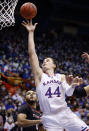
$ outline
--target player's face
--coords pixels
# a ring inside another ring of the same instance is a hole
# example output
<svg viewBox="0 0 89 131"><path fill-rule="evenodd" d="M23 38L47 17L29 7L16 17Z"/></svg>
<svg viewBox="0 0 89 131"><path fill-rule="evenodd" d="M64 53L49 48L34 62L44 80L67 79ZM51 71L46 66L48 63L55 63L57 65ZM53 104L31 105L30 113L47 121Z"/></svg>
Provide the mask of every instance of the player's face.
<svg viewBox="0 0 89 131"><path fill-rule="evenodd" d="M32 101L36 101L36 92L32 91L28 91L26 94L26 100Z"/></svg>
<svg viewBox="0 0 89 131"><path fill-rule="evenodd" d="M44 59L42 66L42 68L44 72L50 69L54 69L56 66L53 62L52 58L48 58Z"/></svg>

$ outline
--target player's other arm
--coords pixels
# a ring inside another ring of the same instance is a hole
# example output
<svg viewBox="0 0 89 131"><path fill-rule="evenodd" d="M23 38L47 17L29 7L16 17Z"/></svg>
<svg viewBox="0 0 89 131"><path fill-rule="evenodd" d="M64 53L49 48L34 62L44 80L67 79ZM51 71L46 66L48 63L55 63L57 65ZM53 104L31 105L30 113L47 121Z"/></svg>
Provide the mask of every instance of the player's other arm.
<svg viewBox="0 0 89 131"><path fill-rule="evenodd" d="M61 81L64 83L62 84L65 91L65 94L68 96L72 96L74 91L74 87L72 86L71 85L73 80L73 76L69 75L71 76L67 76L63 75L62 74Z"/></svg>
<svg viewBox="0 0 89 131"><path fill-rule="evenodd" d="M82 58L84 58L89 64L89 54L85 52L82 54Z"/></svg>
<svg viewBox="0 0 89 131"><path fill-rule="evenodd" d="M34 77L36 86L38 85L40 80L41 80L42 72L42 70L39 65L39 61L36 53L34 39L34 31L36 27L37 23L36 22L33 26L32 24L32 20L29 22L23 22L22 25L27 29L28 33L28 47L29 59L31 67Z"/></svg>
<svg viewBox="0 0 89 131"><path fill-rule="evenodd" d="M72 96L74 93L76 85L77 86L78 86L83 83L83 79L78 77L78 76L74 78L73 77L72 75L68 75L68 76L63 75L62 77L63 85L65 92L67 96Z"/></svg>
<svg viewBox="0 0 89 131"><path fill-rule="evenodd" d="M34 125L39 124L43 121L39 120L29 120L25 117L27 117L26 114L20 113L19 115L18 113L17 122L18 122L18 126L25 127L33 126Z"/></svg>
<svg viewBox="0 0 89 131"><path fill-rule="evenodd" d="M78 98L89 96L89 85L81 88L75 88L75 87L73 87L74 88L73 96L76 96ZM71 85L74 78L73 77L72 75L69 75L65 77L67 84ZM77 77L77 80L76 80L76 86L78 84L78 85L83 84L84 82L82 78ZM71 86L70 86L70 89L71 89ZM75 85L75 84L74 84ZM71 90L72 91L72 90Z"/></svg>

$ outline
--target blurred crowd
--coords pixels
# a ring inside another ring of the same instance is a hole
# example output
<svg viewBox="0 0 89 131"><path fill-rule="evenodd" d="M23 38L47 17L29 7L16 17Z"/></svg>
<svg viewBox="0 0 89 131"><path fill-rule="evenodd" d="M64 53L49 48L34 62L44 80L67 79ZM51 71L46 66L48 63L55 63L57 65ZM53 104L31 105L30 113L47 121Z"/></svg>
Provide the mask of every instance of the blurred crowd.
<svg viewBox="0 0 89 131"><path fill-rule="evenodd" d="M12 129L16 131L17 122L17 118L18 108L23 104L25 104L25 100L24 98L26 90L35 90L33 75L31 72L28 55L27 46L27 33L23 30L24 31L19 30L14 32L12 30L8 31L8 34L6 33L1 33L0 48L0 73L3 73L6 77L17 76L12 74L17 74L18 76L19 77L25 80L31 80L32 83L26 82L25 84L25 88L22 88L22 85L19 85L19 88L15 91L13 95L9 92L7 90L4 84L0 83L0 96L1 94L0 101L0 128L5 128L9 126L7 125L10 125L10 129ZM67 35L57 33L53 28L52 30L48 31L45 33L41 34L41 36L35 36L36 49L40 62L40 67L42 63L42 60L46 57L54 57L57 62L57 68L56 72L67 74L71 74L75 76L81 76L84 80L84 85L87 85L88 85L89 81L89 65L81 58L81 54L86 51L87 52L89 52L89 45L88 47L89 40L88 38L84 38L79 36L73 36L66 34ZM89 97L81 98L69 97L67 98L66 98L68 105L75 113L89 125ZM83 85L81 85L81 89L82 87Z"/></svg>

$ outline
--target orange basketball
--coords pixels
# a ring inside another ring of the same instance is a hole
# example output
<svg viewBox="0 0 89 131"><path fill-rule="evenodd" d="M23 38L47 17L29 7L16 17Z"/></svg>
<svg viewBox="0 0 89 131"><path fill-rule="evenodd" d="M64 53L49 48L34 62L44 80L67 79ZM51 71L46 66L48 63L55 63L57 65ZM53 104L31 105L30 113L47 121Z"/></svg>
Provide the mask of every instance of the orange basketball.
<svg viewBox="0 0 89 131"><path fill-rule="evenodd" d="M26 19L31 19L35 17L37 13L37 7L32 3L29 2L25 3L21 6L20 11L21 16L25 18Z"/></svg>

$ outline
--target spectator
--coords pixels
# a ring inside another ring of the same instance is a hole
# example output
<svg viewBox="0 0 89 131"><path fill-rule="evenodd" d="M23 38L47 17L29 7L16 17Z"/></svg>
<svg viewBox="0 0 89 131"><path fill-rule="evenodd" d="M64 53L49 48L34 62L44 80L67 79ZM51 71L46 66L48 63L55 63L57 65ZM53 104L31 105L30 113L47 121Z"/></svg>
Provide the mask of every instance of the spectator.
<svg viewBox="0 0 89 131"><path fill-rule="evenodd" d="M13 119L9 118L8 118L4 125L4 131L11 131L15 126L15 122L14 124Z"/></svg>
<svg viewBox="0 0 89 131"><path fill-rule="evenodd" d="M16 108L15 107L11 98L10 99L9 97L8 102L6 105L6 110L14 108L12 109Z"/></svg>
<svg viewBox="0 0 89 131"><path fill-rule="evenodd" d="M3 131L3 127L4 123L2 115L0 115L0 131Z"/></svg>

